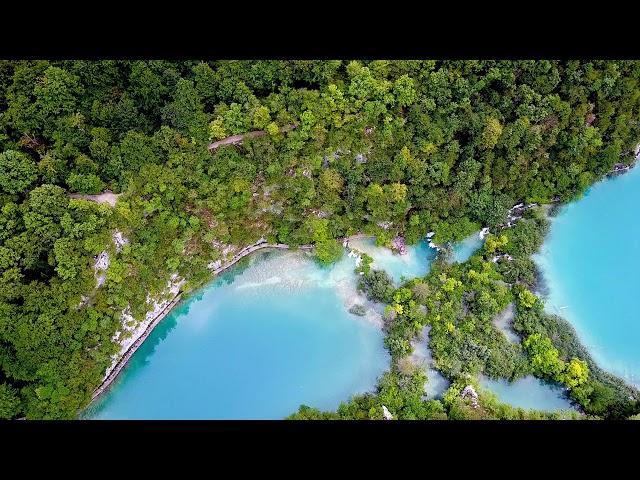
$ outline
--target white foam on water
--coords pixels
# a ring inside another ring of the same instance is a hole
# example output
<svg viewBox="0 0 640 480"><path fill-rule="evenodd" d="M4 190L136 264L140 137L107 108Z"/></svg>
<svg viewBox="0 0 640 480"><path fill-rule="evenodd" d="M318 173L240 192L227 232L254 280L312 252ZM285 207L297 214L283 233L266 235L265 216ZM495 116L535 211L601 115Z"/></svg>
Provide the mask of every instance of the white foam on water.
<svg viewBox="0 0 640 480"><path fill-rule="evenodd" d="M361 316L352 315L358 319L363 319L383 328L382 315L383 307L367 300L365 296L357 290L358 276L354 271L355 265L355 260L345 255L340 261L328 267L320 267L306 254L302 252L286 251L278 252L272 256L253 259L245 270L234 278L233 289L242 291L242 295L264 295L269 289L273 289L276 294L290 293L306 289L324 288L333 290L346 311L357 304L362 305L365 309L365 315Z"/></svg>
<svg viewBox="0 0 640 480"><path fill-rule="evenodd" d="M238 290L246 289L251 288L258 288L263 286L267 286L282 283L282 278L278 276L273 276L261 282L248 282L240 284L235 287L237 291Z"/></svg>

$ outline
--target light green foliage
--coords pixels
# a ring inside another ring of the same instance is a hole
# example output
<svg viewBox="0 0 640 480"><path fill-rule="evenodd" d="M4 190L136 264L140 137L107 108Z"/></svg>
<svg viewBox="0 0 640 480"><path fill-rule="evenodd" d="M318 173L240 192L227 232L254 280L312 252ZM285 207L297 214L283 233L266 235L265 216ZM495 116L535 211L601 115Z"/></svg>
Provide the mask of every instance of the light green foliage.
<svg viewBox="0 0 640 480"><path fill-rule="evenodd" d="M552 344L550 339L539 334L534 334L523 340L523 345L529 354L531 364L535 372L540 375L555 378L562 372L563 366L559 356L559 352Z"/></svg>
<svg viewBox="0 0 640 480"><path fill-rule="evenodd" d="M277 137L280 131L280 130L278 126L275 122L271 122L267 125L266 126L266 130L268 134L272 137Z"/></svg>
<svg viewBox="0 0 640 480"><path fill-rule="evenodd" d="M497 236L489 233L485 240L484 248L487 253L491 254L502 249L503 247L507 245L508 241L508 236L504 235Z"/></svg>
<svg viewBox="0 0 640 480"><path fill-rule="evenodd" d="M530 291L526 289L521 289L518 293L518 297L519 304L526 308L532 308L538 300L536 296Z"/></svg>
<svg viewBox="0 0 640 480"><path fill-rule="evenodd" d="M258 129L263 129L269 124L271 119L270 114L268 107L264 106L260 106L256 108L253 114L253 126Z"/></svg>
<svg viewBox="0 0 640 480"><path fill-rule="evenodd" d="M522 343L529 355L531 365L535 373L541 376L550 378L554 380L565 384L570 388L574 388L583 384L587 381L589 374L589 369L586 362L576 358L572 358L568 363L559 358L559 351L554 347L549 338L538 333L535 333L526 338Z"/></svg>
<svg viewBox="0 0 640 480"><path fill-rule="evenodd" d="M488 118L485 125L480 143L480 146L485 149L493 149L496 145L504 129L498 119L492 118Z"/></svg>
<svg viewBox="0 0 640 480"><path fill-rule="evenodd" d="M415 102L417 96L413 79L406 74L404 74L395 81L393 89L394 94L398 103L403 106L408 106Z"/></svg>
<svg viewBox="0 0 640 480"><path fill-rule="evenodd" d="M209 128L210 138L215 140L219 140L224 138L228 136L227 131L224 126L224 121L223 117L219 116L209 124Z"/></svg>
<svg viewBox="0 0 640 480"><path fill-rule="evenodd" d="M565 366L565 369L561 377L561 382L566 384L570 388L574 388L586 382L589 374L589 370L586 362L573 357Z"/></svg>

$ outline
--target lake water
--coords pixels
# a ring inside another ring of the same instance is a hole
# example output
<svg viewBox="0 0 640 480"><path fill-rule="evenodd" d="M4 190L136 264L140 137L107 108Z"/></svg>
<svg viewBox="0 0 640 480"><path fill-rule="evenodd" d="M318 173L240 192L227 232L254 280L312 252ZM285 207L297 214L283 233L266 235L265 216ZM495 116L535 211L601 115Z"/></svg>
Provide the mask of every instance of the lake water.
<svg viewBox="0 0 640 480"><path fill-rule="evenodd" d="M278 419L293 413L301 403L324 410L334 410L352 395L373 390L378 378L389 366L390 357L384 348L381 315L384 305L369 303L357 290L357 275L353 272L355 259L345 256L339 263L327 268L321 267L303 252L273 251L254 254L248 260L249 266L230 270L196 295L180 304L155 328L108 391L86 410L82 417L96 419ZM374 258L376 268L384 268L396 280L426 275L437 253L424 242L408 247L407 256L394 255L388 248L376 247L373 240L352 241L352 246L368 253ZM348 309L357 304L364 306L367 313L362 317L350 314ZM440 391L437 374L428 386Z"/></svg>
<svg viewBox="0 0 640 480"><path fill-rule="evenodd" d="M296 411L301 403L325 410L334 409L353 394L366 392L374 387L378 376L389 367L389 356L383 346L383 335L376 321L379 317L375 307L355 293L354 260L346 257L333 268L322 269L300 252L270 252L253 255L248 268L229 271L199 294L181 304L160 323L136 353L110 390L88 410L86 417L101 419L278 419ZM355 302L368 306L367 316L360 317L348 313L347 308Z"/></svg>
<svg viewBox="0 0 640 480"><path fill-rule="evenodd" d="M429 347L429 336L430 326L425 326L416 340L411 341L413 351L411 355L411 360L417 365L424 369L427 376L427 381L424 387L424 397L427 399L433 399L440 398L449 387L451 382L436 369L435 369L431 351Z"/></svg>
<svg viewBox="0 0 640 480"><path fill-rule="evenodd" d="M636 167L626 174L600 182L592 187L583 198L562 208L558 216L553 219L551 231L540 252L535 258L543 273L547 290L546 307L548 311L559 314L571 322L583 342L601 367L621 376L631 383L640 386L640 311L638 304L640 289L640 169Z"/></svg>
<svg viewBox="0 0 640 480"><path fill-rule="evenodd" d="M530 375L510 383L505 380L494 380L481 376L479 380L481 387L492 391L498 398L502 402L517 407L525 409L532 409L544 411L552 411L573 409L572 405L566 397L563 388L558 385L548 384L537 378Z"/></svg>

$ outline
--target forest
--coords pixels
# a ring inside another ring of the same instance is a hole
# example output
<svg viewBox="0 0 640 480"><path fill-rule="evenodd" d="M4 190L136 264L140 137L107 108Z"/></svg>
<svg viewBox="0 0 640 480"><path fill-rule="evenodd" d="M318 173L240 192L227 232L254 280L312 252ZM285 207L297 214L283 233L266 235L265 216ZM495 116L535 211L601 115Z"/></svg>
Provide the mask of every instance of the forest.
<svg viewBox="0 0 640 480"><path fill-rule="evenodd" d="M122 330L122 311L141 321L149 309L148 296L162 295L174 273L187 280L181 289L188 293L211 280L210 263L222 259L229 245L241 248L262 239L292 246L314 243L318 262L331 263L343 254L338 238L359 232L375 235L380 245L401 234L412 244L434 230L438 245L459 240L486 225L493 230L503 222L509 208L519 202L564 202L575 198L618 163L630 163L640 138L640 61L270 61L112 61L41 60L35 61L0 61L0 418L73 419L88 403L120 348L113 335ZM535 211L503 236L490 237L483 250L463 265L446 263L445 254L425 279L414 279L398 289L384 287L384 273L366 272L368 285L376 287L372 295L389 305L386 344L393 357L392 368L380 379L378 393L350 400L337 413L317 412L304 406L296 416L363 418L381 401L402 418L470 418L477 414L454 393L468 376L479 372L511 379L530 373L568 385L573 399L591 416L621 418L637 413L637 400L620 381L598 370L564 321L548 316L531 290L536 272L529 257L545 237L545 220ZM433 354L438 366L454 383L442 402L420 401L421 373L402 366L418 326L431 325ZM513 300L518 311L514 326L524 340L518 347L501 343L487 319ZM84 200L72 194L95 194L109 190L119 195L116 207ZM102 283L97 284L94 264L99 253L108 252L110 261ZM481 402L487 416L519 416L489 399ZM209 145L230 136L259 131L237 144ZM513 262L490 262L494 252L510 253ZM117 230L129 241L118 248L112 240Z"/></svg>

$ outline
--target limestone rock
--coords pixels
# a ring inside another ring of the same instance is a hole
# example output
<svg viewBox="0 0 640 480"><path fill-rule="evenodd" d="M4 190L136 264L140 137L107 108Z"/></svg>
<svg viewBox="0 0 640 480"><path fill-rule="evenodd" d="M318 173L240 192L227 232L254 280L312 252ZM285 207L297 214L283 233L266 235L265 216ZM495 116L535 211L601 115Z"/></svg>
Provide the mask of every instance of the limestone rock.
<svg viewBox="0 0 640 480"><path fill-rule="evenodd" d="M392 415L389 411L385 405L382 405L383 413L383 418L386 420L393 420L393 416Z"/></svg>

